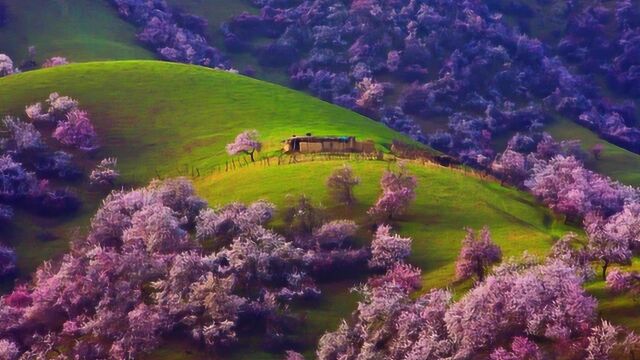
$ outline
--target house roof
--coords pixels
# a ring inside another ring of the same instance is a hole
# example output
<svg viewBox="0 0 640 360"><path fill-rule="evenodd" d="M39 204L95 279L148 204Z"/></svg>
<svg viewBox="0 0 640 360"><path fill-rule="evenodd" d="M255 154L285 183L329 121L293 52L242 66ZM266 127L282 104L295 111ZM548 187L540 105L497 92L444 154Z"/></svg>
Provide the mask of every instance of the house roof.
<svg viewBox="0 0 640 360"><path fill-rule="evenodd" d="M353 136L298 136L294 137L291 137L287 139L283 140L283 142L289 142L295 140L300 140L308 142L332 141L344 142L348 142L356 137Z"/></svg>

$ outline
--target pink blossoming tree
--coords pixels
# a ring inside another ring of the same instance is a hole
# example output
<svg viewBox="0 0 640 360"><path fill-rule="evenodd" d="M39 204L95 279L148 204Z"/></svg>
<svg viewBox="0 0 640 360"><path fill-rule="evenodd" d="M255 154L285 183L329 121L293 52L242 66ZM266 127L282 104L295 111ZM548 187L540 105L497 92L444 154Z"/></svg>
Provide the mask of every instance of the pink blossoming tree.
<svg viewBox="0 0 640 360"><path fill-rule="evenodd" d="M11 117L4 117L3 122L4 126L10 134L12 142L16 150L21 151L39 149L45 148L40 132L35 128L33 124L24 122L19 119Z"/></svg>
<svg viewBox="0 0 640 360"><path fill-rule="evenodd" d="M608 228L605 220L595 215L590 215L585 220L585 227L589 240L587 246L587 250L593 259L602 262L602 279L606 281L607 275L607 269L610 264L630 264L632 253L630 248L629 239Z"/></svg>
<svg viewBox="0 0 640 360"><path fill-rule="evenodd" d="M235 155L240 153L244 153L250 156L252 162L255 161L254 157L254 153L261 150L262 144L259 140L259 133L255 130L246 130L236 136L235 140L231 143L226 146L227 153L230 155Z"/></svg>
<svg viewBox="0 0 640 360"><path fill-rule="evenodd" d="M369 209L368 214L376 218L382 218L391 219L404 213L416 196L415 190L417 186L417 181L415 176L409 174L402 164L398 172L386 171L383 175L380 182L382 189L382 193L374 205Z"/></svg>

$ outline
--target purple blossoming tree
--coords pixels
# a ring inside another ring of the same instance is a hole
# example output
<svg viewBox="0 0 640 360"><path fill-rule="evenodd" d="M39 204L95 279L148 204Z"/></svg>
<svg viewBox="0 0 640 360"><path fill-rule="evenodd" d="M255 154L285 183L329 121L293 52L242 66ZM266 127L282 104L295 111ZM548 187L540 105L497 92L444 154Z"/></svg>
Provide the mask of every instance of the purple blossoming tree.
<svg viewBox="0 0 640 360"><path fill-rule="evenodd" d="M499 262L502 257L501 249L492 241L490 232L488 227L485 225L477 236L471 228L466 229L467 233L462 242L462 247L456 263L456 277L459 279L467 279L476 276L478 281L483 282L487 268L492 264Z"/></svg>
<svg viewBox="0 0 640 360"><path fill-rule="evenodd" d="M371 258L368 265L373 268L380 268L387 269L402 261L411 254L411 244L412 240L409 238L403 238L396 234L391 234L391 227L388 225L380 225L377 230L371 244Z"/></svg>
<svg viewBox="0 0 640 360"><path fill-rule="evenodd" d="M380 181L382 189L382 193L374 205L369 209L368 214L379 219L391 219L404 213L415 198L415 190L417 186L417 181L415 176L409 174L402 164L398 172L389 171L385 171Z"/></svg>
<svg viewBox="0 0 640 360"><path fill-rule="evenodd" d="M65 145L74 147L84 151L90 151L95 149L98 147L97 140L97 135L93 126L88 116L87 112L79 110L72 110L66 115L66 119L58 122L58 124L53 134L53 137Z"/></svg>

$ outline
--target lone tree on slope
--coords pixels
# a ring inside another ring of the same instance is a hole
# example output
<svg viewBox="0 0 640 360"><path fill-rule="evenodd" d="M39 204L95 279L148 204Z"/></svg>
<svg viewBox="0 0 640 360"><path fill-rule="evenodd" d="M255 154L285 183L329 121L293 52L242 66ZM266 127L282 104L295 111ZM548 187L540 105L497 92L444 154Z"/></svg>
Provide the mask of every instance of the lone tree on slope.
<svg viewBox="0 0 640 360"><path fill-rule="evenodd" d="M477 278L478 282L482 282L485 276L486 270L491 264L499 262L502 258L501 249L493 243L488 227L484 226L478 237L470 227L466 229L467 233L462 243L462 247L458 258L456 262L456 277L461 280L473 277L475 275Z"/></svg>
<svg viewBox="0 0 640 360"><path fill-rule="evenodd" d="M337 201L344 204L349 205L353 204L355 200L353 192L353 188L360 183L359 177L355 176L351 167L345 164L340 168L334 170L328 178L326 182L329 191L332 197Z"/></svg>
<svg viewBox="0 0 640 360"><path fill-rule="evenodd" d="M249 155L253 163L255 161L254 156L255 151L260 151L262 147L262 143L258 139L259 134L258 134L257 130L246 130L236 136L235 140L231 143L226 146L226 149L229 155L235 155L239 153L244 153Z"/></svg>

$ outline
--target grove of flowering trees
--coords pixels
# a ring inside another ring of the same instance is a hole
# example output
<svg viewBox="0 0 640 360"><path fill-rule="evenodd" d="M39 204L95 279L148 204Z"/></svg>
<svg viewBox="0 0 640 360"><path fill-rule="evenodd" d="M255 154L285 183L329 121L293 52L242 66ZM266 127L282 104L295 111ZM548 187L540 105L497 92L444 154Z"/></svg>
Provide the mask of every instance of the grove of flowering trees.
<svg viewBox="0 0 640 360"><path fill-rule="evenodd" d="M273 217L274 205L261 201L250 205L232 204L216 209L209 209L204 201L195 195L192 184L183 178L152 182L148 187L126 191L116 191L107 197L93 218L87 236L73 242L71 251L58 261L45 263L36 271L32 282L17 286L12 292L0 298L0 355L9 353L26 358L47 358L61 353L78 358L134 358L159 346L164 335L182 333L201 346L213 350L229 348L246 332L264 328L265 347L284 350L290 346L291 317L286 310L290 302L316 298L321 294L311 274L327 272L342 264L352 266L355 259L365 263L369 252L349 246L349 239L355 235L357 225L348 221L333 221L313 229L308 241L293 242L263 226ZM2 271L11 271L15 263L13 252L2 248L0 262Z"/></svg>
<svg viewBox="0 0 640 360"><path fill-rule="evenodd" d="M211 46L207 40L207 20L192 14L185 13L169 7L166 1L162 0L149 1L145 0L110 0L109 2L116 8L121 17L135 25L139 28L138 39L151 48L164 60L201 65L211 67L228 68L228 62L218 49Z"/></svg>
<svg viewBox="0 0 640 360"><path fill-rule="evenodd" d="M12 116L5 116L0 126L0 231L12 231L17 222L13 222L18 210L24 210L26 216L62 217L75 214L81 205L80 198L76 193L76 189L83 185L84 170L80 164L94 161L86 153L98 149L96 132L86 113L78 108L78 100L52 92L44 104L38 103L26 107L27 122ZM114 159L106 159L90 174L86 174L90 181L111 186L118 175ZM2 269L15 268L15 251L1 244L2 248ZM49 134L67 149L63 150L56 149L56 144L45 140L44 133ZM2 276L14 275L15 271L3 271ZM80 162L74 160L76 156L88 161Z"/></svg>
<svg viewBox="0 0 640 360"><path fill-rule="evenodd" d="M615 103L601 95L601 84L571 68L572 63L579 63L582 70L603 74L615 88L625 94L634 94L638 65L634 57L638 49L637 1L617 1L615 11L604 5L573 6L573 2L543 1L538 6L553 8L549 11L564 19L571 17L564 38L557 44L543 42L527 35L528 28L520 28L505 20L503 13L518 17L534 13L530 5L520 1L421 1L398 2L380 0L343 2L333 0L324 2L304 1L262 1L253 3L262 9L259 14L241 13L221 26L227 51L251 53L263 65L280 67L288 72L291 86L309 91L320 98L366 114L437 148L457 156L470 165L483 167L488 165L485 159L493 156L491 142L493 135L511 131L525 131L531 126L545 123L558 113L595 131L606 139L638 153L639 134L632 102ZM447 131L424 135L416 119L443 117L450 119ZM451 141L443 143L444 136Z"/></svg>
<svg viewBox="0 0 640 360"><path fill-rule="evenodd" d="M541 263L526 261L519 263L508 262L502 265L459 300L454 302L450 293L444 290L432 290L414 300L410 295L415 288L403 286L405 282L387 274L360 288L362 298L351 322L344 322L333 332L329 332L321 338L316 354L319 359L357 359L362 358L419 359L469 358L473 355L485 354L493 359L536 359L561 354L566 358L583 359L603 349L623 346L618 337L605 339L600 335L602 329L596 325L596 301L582 290L582 281L571 268L558 261L552 260ZM558 346L538 347L534 342L541 339ZM508 350L503 344L509 344Z"/></svg>

